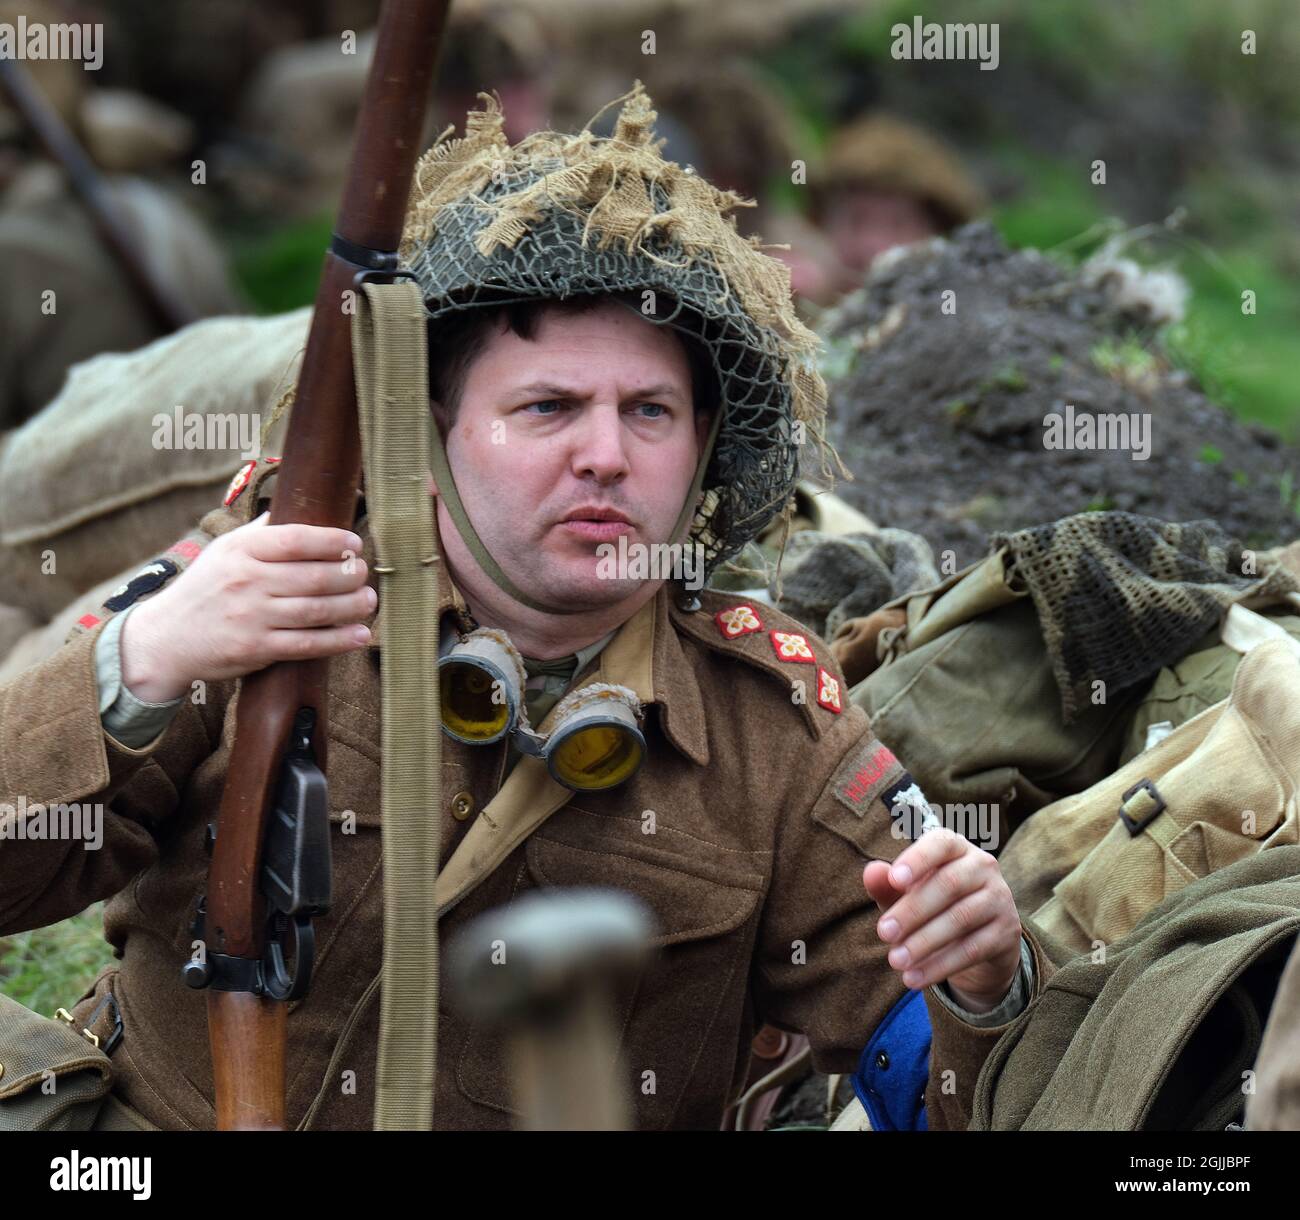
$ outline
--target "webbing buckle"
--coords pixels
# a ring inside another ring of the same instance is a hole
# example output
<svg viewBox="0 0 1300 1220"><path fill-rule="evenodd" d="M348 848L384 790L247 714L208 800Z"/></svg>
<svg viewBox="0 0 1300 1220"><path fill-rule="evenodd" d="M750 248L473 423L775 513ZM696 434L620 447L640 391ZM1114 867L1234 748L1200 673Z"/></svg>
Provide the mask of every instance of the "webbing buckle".
<svg viewBox="0 0 1300 1220"><path fill-rule="evenodd" d="M1151 780L1144 778L1122 794L1119 816L1131 835L1136 836L1162 812L1166 809L1166 803ZM1145 792L1155 804L1141 819L1133 818L1127 811L1126 804L1140 792Z"/></svg>

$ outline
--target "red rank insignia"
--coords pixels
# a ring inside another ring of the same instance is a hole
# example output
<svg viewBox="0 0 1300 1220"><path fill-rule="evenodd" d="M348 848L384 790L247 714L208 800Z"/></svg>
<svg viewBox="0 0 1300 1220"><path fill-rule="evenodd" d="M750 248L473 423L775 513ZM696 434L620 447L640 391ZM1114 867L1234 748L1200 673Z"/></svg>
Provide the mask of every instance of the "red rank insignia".
<svg viewBox="0 0 1300 1220"><path fill-rule="evenodd" d="M258 463L254 460L245 463L231 480L223 500L223 506L229 506L236 500L249 483L252 474Z"/></svg>
<svg viewBox="0 0 1300 1220"><path fill-rule="evenodd" d="M750 604L741 604L716 613L714 617L723 637L730 640L749 633L761 631L763 626L757 613Z"/></svg>
<svg viewBox="0 0 1300 1220"><path fill-rule="evenodd" d="M778 660L791 663L815 663L815 656L805 636L799 633L776 630L772 630L769 634Z"/></svg>
<svg viewBox="0 0 1300 1220"><path fill-rule="evenodd" d="M825 668L819 667L817 672L818 684L818 691L817 702L826 709L839 715L842 711L841 682L831 675Z"/></svg>
<svg viewBox="0 0 1300 1220"><path fill-rule="evenodd" d="M228 506L236 500L249 483L258 464L257 460L250 460L243 465L233 478L229 485L223 501L223 506ZM266 457L265 461L270 464L280 463L281 457Z"/></svg>

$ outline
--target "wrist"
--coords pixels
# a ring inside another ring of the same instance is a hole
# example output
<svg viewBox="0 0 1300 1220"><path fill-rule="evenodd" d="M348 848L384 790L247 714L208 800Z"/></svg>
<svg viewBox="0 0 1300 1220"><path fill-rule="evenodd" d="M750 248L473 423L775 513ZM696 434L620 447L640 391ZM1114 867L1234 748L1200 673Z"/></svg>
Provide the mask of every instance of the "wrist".
<svg viewBox="0 0 1300 1220"><path fill-rule="evenodd" d="M949 981L944 984L953 1000L965 1010L976 1015L986 1014L996 1008L1007 998L1016 980L1016 973L1015 970L997 995L969 991L961 988Z"/></svg>
<svg viewBox="0 0 1300 1220"><path fill-rule="evenodd" d="M139 700L149 703L164 703L182 696L189 687L189 680L178 675L167 662L167 648L160 635L156 621L158 598L137 605L124 622L119 640L120 673L123 686Z"/></svg>

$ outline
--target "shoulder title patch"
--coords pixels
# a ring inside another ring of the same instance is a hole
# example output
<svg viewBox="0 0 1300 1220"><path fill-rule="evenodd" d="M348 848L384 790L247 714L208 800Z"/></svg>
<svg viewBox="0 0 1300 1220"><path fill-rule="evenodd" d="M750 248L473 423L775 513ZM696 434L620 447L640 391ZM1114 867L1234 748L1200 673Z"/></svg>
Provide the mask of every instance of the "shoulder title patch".
<svg viewBox="0 0 1300 1220"><path fill-rule="evenodd" d="M238 498L250 483L259 464L256 458L245 463L236 473L229 485L222 502L223 506L228 507ZM270 464L275 464L281 461L281 457L266 457L265 461Z"/></svg>
<svg viewBox="0 0 1300 1220"><path fill-rule="evenodd" d="M875 799L894 785L906 773L894 753L876 737L868 735L859 748L850 753L839 766L832 780L832 787L836 799L858 817L865 817Z"/></svg>
<svg viewBox="0 0 1300 1220"><path fill-rule="evenodd" d="M246 487L257 464L255 460L250 460L243 465L231 480L222 502L224 506L229 506L234 502Z"/></svg>

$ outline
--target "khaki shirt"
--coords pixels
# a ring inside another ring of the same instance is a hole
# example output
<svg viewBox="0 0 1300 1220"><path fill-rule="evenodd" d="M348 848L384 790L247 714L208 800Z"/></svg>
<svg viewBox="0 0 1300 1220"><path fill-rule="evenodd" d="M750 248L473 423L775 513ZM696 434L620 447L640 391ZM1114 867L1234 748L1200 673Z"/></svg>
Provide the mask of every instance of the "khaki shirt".
<svg viewBox="0 0 1300 1220"><path fill-rule="evenodd" d="M578 680L620 681L646 703L647 762L632 780L608 792L577 794L553 812L533 799L522 762L502 788L509 744L473 747L443 738L441 902L444 941L473 916L539 886L613 885L644 900L657 924L657 957L616 999L622 1058L640 1128L714 1128L743 1080L751 1037L760 1021L807 1033L819 1071L852 1072L873 1029L905 992L874 929L878 914L860 881L865 859L895 859L907 842L895 837L885 798L906 775L852 703L824 642L766 605L736 614L736 596L705 591L700 611L683 612L663 589L619 630ZM87 852L76 842L0 841L0 933L49 924L106 897L105 932L121 961L73 1011L82 1020L105 989L114 988L126 1031L113 1057L120 1095L159 1127L209 1129L215 1124L205 996L183 985L179 969L192 952L192 919L206 884L205 828L217 815L233 737L234 682L208 683L202 703L185 702L167 730L141 750L119 745L100 725L94 654L104 617L89 613L61 650L0 688L0 801L105 803L102 850ZM330 670L329 813L334 826L334 907L317 922L317 967L308 996L288 1006L287 1124L310 1129L368 1129L372 1126L383 916L380 846L380 638L375 621L371 646L335 660ZM435 1127L477 1129L510 1126L514 1099L501 1037L444 1006L440 1012ZM964 1127L979 1067L1006 1025L975 1029L928 990L934 1036L928 1099L930 1127ZM204 517L198 536L210 539L256 516L260 484L274 469L263 462L238 499ZM1052 968L1031 936L1034 995ZM440 614L464 604L443 577ZM373 576L374 546L364 518L357 526ZM514 844L504 829L534 826ZM492 820L478 815L496 797Z"/></svg>

